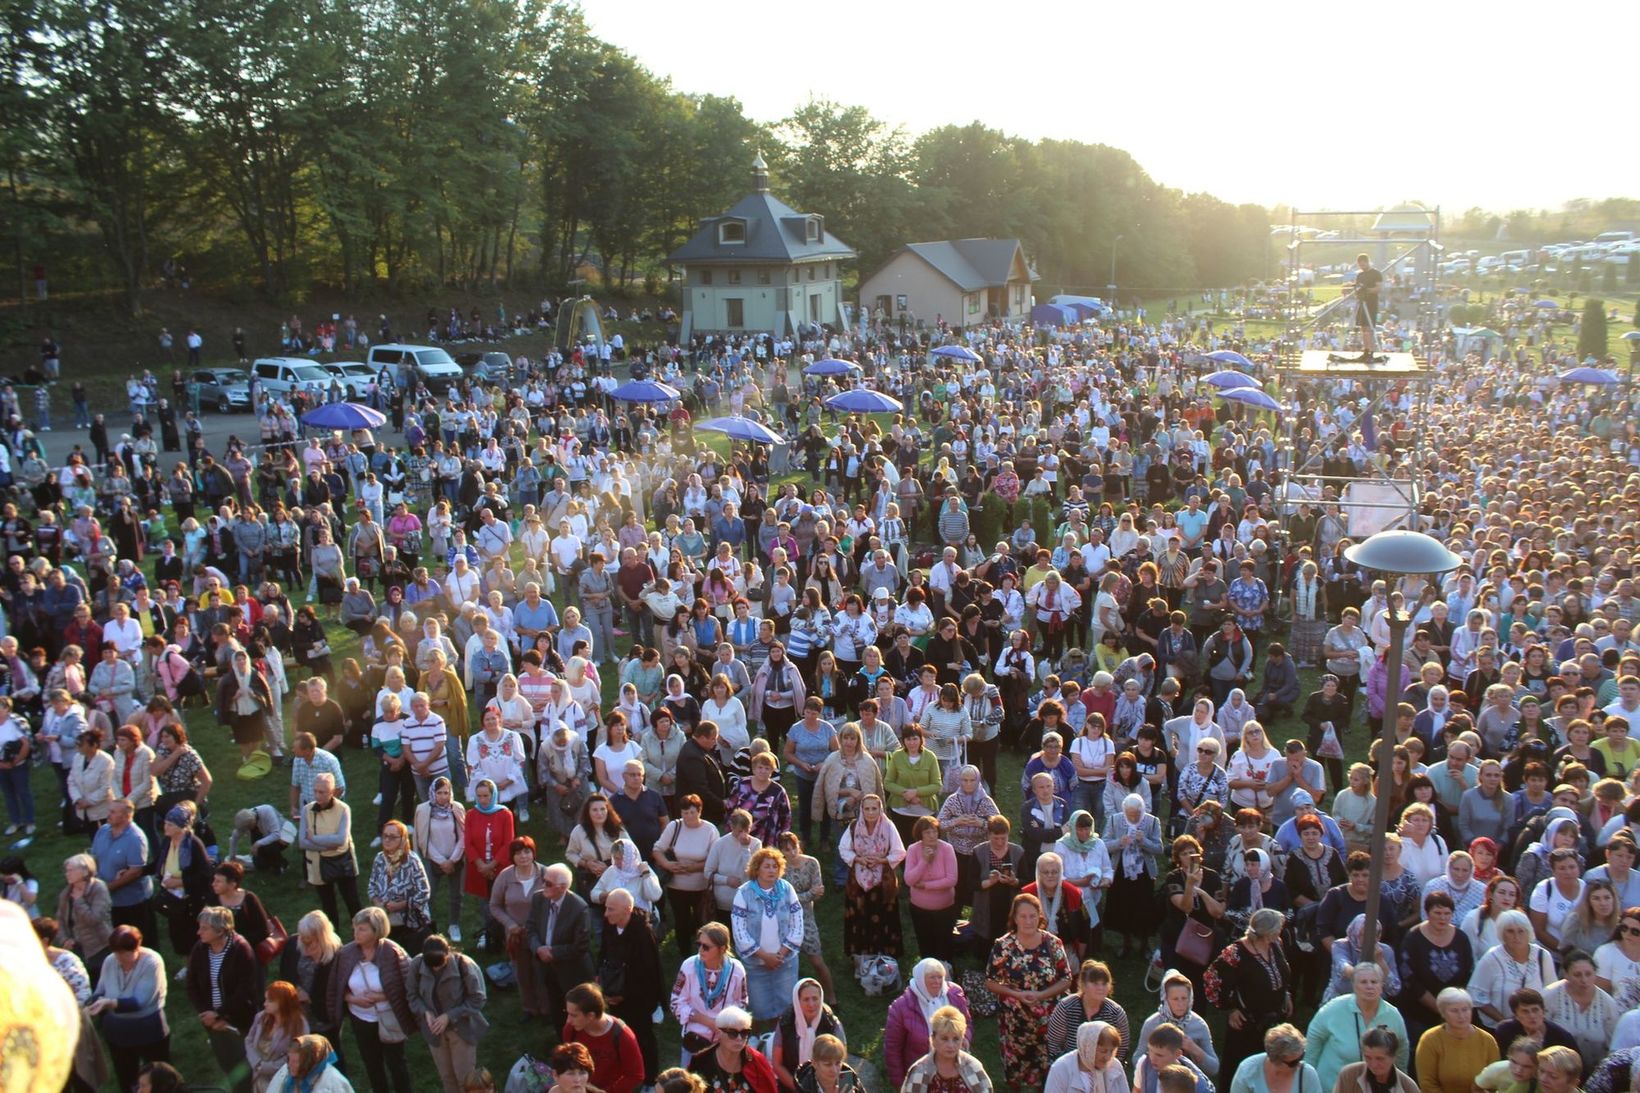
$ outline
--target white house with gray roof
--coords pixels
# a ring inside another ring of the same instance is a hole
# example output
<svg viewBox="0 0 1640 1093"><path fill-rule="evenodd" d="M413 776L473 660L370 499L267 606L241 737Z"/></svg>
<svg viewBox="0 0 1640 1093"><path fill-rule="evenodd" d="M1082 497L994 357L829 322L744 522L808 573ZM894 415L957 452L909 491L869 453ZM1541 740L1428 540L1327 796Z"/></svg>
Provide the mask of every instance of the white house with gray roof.
<svg viewBox="0 0 1640 1093"><path fill-rule="evenodd" d="M859 304L875 319L898 322L901 318L930 325L940 318L952 326L966 326L994 319L1021 320L1029 317L1032 301L1031 284L1038 279L1018 239L973 238L905 244L882 267L859 285Z"/></svg>
<svg viewBox="0 0 1640 1093"><path fill-rule="evenodd" d="M857 253L826 230L823 215L795 211L770 192L767 167L760 153L753 163L754 190L722 215L704 219L696 233L666 259L670 265L681 268L683 306L682 337L686 340L694 333L768 333L778 336L795 335L811 325L842 326L842 265Z"/></svg>

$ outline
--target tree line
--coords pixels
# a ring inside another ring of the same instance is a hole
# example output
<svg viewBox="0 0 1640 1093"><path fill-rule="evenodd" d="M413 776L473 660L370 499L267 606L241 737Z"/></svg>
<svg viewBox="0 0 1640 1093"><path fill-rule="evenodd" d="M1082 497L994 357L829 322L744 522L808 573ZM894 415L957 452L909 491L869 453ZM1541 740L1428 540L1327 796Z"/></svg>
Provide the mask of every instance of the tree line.
<svg viewBox="0 0 1640 1093"><path fill-rule="evenodd" d="M1093 293L1107 281L1114 247L1120 284L1170 293L1271 273L1268 210L1166 188L1125 152L1096 143L1020 139L976 123L909 135L856 106L813 100L772 125L751 120L734 98L681 91L590 31L576 5L526 0L4 0L0 22L0 150L6 210L1 218L25 296L29 269L48 262L56 285L117 287L134 314L163 262L184 262L199 280L254 284L273 299L297 298L311 286L567 286L590 273L607 282L660 281L664 255L748 190L753 151L770 161L773 188L798 209L825 214L829 228L861 252L856 272L866 275L902 242L969 236L1019 236L1052 288Z"/></svg>

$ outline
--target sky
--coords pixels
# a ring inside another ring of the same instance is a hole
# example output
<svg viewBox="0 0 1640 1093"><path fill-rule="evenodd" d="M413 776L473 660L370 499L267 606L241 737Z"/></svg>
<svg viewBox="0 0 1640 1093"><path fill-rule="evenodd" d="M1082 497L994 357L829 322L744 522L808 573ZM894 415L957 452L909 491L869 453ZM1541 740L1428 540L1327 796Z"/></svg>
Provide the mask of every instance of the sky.
<svg viewBox="0 0 1640 1093"><path fill-rule="evenodd" d="M682 91L734 96L756 121L778 121L811 97L862 106L913 136L936 126L977 121L1019 137L1069 139L1124 148L1160 183L1233 201L1314 209L1374 209L1412 199L1450 211L1557 208L1570 199L1630 196L1640 191L1629 141L1636 76L1631 48L1640 19L1633 4L1576 0L1528 5L1514 0L1388 0L1367 4L1254 0L1250 3L981 2L969 0L832 0L818 4L749 0L582 0L590 26Z"/></svg>

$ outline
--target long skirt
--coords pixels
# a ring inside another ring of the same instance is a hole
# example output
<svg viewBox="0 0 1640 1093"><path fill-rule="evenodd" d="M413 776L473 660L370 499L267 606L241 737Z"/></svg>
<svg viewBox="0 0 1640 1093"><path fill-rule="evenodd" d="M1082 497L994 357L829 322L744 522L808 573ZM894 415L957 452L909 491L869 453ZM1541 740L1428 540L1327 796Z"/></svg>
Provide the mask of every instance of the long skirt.
<svg viewBox="0 0 1640 1093"><path fill-rule="evenodd" d="M747 974L747 988L752 1016L758 1021L778 1019L791 1007L791 998L798 979L798 954L794 951L775 969L769 969L752 953L744 962Z"/></svg>
<svg viewBox="0 0 1640 1093"><path fill-rule="evenodd" d="M860 888L852 879L847 887L844 920L844 950L851 956L881 954L898 957L902 954L902 932L897 899L897 889L886 889L881 883L869 889Z"/></svg>
<svg viewBox="0 0 1640 1093"><path fill-rule="evenodd" d="M1324 619L1308 620L1295 617L1291 625L1289 653L1299 665L1317 665L1323 662L1323 641L1329 626Z"/></svg>
<svg viewBox="0 0 1640 1093"><path fill-rule="evenodd" d="M1126 935L1148 937L1154 932L1158 922L1153 885L1148 875L1142 872L1136 877L1127 877L1119 871L1111 886L1104 906L1103 923L1107 929Z"/></svg>
<svg viewBox="0 0 1640 1093"><path fill-rule="evenodd" d="M267 736L268 720L264 713L259 712L252 714L232 714L231 730L235 744L242 746L251 746L264 742Z"/></svg>

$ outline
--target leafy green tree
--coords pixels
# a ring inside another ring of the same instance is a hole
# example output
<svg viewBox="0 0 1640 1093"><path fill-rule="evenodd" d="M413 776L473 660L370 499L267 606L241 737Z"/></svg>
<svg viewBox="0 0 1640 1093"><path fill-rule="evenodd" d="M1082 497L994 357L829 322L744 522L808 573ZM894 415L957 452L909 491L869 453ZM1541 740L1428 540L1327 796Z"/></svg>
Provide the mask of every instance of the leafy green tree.
<svg viewBox="0 0 1640 1093"><path fill-rule="evenodd" d="M44 47L33 59L38 67L33 75L43 82L47 125L73 170L64 179L67 195L96 224L131 314L140 314L142 282L150 259L150 232L162 194L157 182L163 162L174 153L170 121L162 111L157 97L166 80L165 33L168 12L158 0L105 0L87 5L61 0L45 0L39 13Z"/></svg>
<svg viewBox="0 0 1640 1093"><path fill-rule="evenodd" d="M1608 331L1605 305L1603 300L1591 298L1586 301L1582 315L1579 332L1577 352L1580 359L1585 359L1592 356L1597 360L1603 360L1608 354Z"/></svg>

